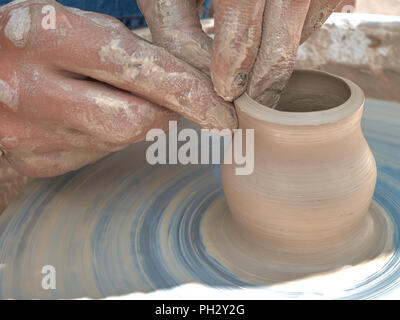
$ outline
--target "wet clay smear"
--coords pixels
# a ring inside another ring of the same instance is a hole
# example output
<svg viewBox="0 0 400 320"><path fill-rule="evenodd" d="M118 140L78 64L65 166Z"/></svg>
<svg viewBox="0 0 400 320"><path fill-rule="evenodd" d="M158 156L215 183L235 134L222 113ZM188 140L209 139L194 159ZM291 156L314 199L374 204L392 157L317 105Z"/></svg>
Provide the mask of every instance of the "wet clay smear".
<svg viewBox="0 0 400 320"><path fill-rule="evenodd" d="M296 261L284 254L271 251L263 242L248 249L253 241L235 232L234 220L229 219L218 165L197 165L149 166L145 160L146 143L140 143L124 151L116 153L93 165L58 178L35 181L25 188L0 217L0 298L104 298L112 296L121 296L133 298L198 299L334 298L351 299L400 297L400 155L399 128L400 108L398 104L367 100L362 125L368 142L376 159L378 170L377 183L372 204L359 232L355 234L353 244L340 252L304 257ZM41 269L47 265L53 265L57 272L56 290L43 290Z"/></svg>

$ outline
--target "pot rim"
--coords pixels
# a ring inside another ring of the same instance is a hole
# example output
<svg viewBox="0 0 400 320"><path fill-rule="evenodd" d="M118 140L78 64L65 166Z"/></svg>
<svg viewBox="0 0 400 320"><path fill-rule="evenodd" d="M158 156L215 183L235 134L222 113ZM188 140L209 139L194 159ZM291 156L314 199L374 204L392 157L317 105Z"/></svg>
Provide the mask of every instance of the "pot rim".
<svg viewBox="0 0 400 320"><path fill-rule="evenodd" d="M365 98L364 93L360 87L353 82L349 80L327 72L309 69L296 69L295 72L301 72L303 73L327 75L343 82L348 88L350 92L349 98L343 103L335 107L328 109L319 111L299 112L294 112L282 111L270 108L263 105L254 100L246 93L241 96L234 102L237 109L246 114L256 119L263 121L284 125L298 126L313 125L319 125L337 122L349 116L364 106Z"/></svg>

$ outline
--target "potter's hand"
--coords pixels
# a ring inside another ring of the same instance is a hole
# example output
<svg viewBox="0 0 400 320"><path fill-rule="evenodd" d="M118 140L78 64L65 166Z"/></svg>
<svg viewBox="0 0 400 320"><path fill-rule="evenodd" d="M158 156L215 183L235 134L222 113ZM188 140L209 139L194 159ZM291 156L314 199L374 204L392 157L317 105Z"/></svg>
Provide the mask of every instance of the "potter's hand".
<svg viewBox="0 0 400 320"><path fill-rule="evenodd" d="M152 0L137 0L140 9L145 17L151 33L153 43L164 48L177 57L187 62L203 72L209 74L211 58L212 44L212 39L202 31L199 14L204 0L172 0L168 1Z"/></svg>
<svg viewBox="0 0 400 320"><path fill-rule="evenodd" d="M274 105L279 98L279 94L289 79L294 66L298 45L306 40L314 31L318 29L334 10L341 0L228 0L213 0L215 24L215 38L214 43L202 30L199 18L199 10L202 0L172 0L168 1L152 0L138 0L139 5L145 17L151 31L153 42L165 48L171 53L191 64L203 72L211 74L215 89L221 97L228 101L232 101L246 91L254 98L267 105Z"/></svg>
<svg viewBox="0 0 400 320"><path fill-rule="evenodd" d="M241 95L247 89L249 95L265 105L270 106L275 105L293 70L299 44L305 41L314 31L318 29L334 10L341 0L255 0L248 1L236 0L214 0L215 22L215 37L213 49L211 75L216 90L224 99L231 101Z"/></svg>
<svg viewBox="0 0 400 320"><path fill-rule="evenodd" d="M186 116L203 126L220 129L236 127L236 120L232 105L224 101L214 92L211 81L201 72L168 53L165 49L153 45L135 35L116 19L104 15L80 11L65 7L52 0L31 0L13 2L0 8L0 60L2 64L0 71L0 149L9 163L21 173L30 176L51 176L73 170L144 138L148 130L155 127L162 128L167 127L168 121L177 117L176 112Z"/></svg>

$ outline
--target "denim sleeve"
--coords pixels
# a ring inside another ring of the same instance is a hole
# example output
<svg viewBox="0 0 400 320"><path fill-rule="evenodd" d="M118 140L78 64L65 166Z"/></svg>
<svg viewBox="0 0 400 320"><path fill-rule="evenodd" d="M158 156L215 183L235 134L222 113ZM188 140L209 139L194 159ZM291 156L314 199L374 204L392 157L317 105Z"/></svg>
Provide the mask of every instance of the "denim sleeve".
<svg viewBox="0 0 400 320"><path fill-rule="evenodd" d="M135 0L57 0L64 5L78 8L89 11L93 11L110 15L115 17L119 19L129 27L133 29L134 28L143 27L147 25L139 9ZM207 17L207 13L210 7L211 0L206 0L203 6L204 10L202 16L203 18ZM0 0L0 5L3 5L12 1L8 0Z"/></svg>

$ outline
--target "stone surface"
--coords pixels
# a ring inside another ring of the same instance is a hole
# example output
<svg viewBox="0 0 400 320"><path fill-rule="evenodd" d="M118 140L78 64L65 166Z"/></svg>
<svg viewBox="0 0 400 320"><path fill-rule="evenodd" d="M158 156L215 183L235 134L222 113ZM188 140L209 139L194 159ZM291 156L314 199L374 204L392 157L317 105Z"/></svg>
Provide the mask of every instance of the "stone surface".
<svg viewBox="0 0 400 320"><path fill-rule="evenodd" d="M385 100L400 101L400 93L398 86L400 79L400 65L397 60L400 55L400 17L364 14L351 14L335 13L328 20L323 27L308 40L299 50L297 64L297 68L309 68L327 71L347 78L357 83L365 92L368 97L376 98Z"/></svg>
<svg viewBox="0 0 400 320"><path fill-rule="evenodd" d="M356 3L356 12L365 13L385 14L390 15L400 15L400 0L382 0L376 1L378 0L357 0Z"/></svg>

